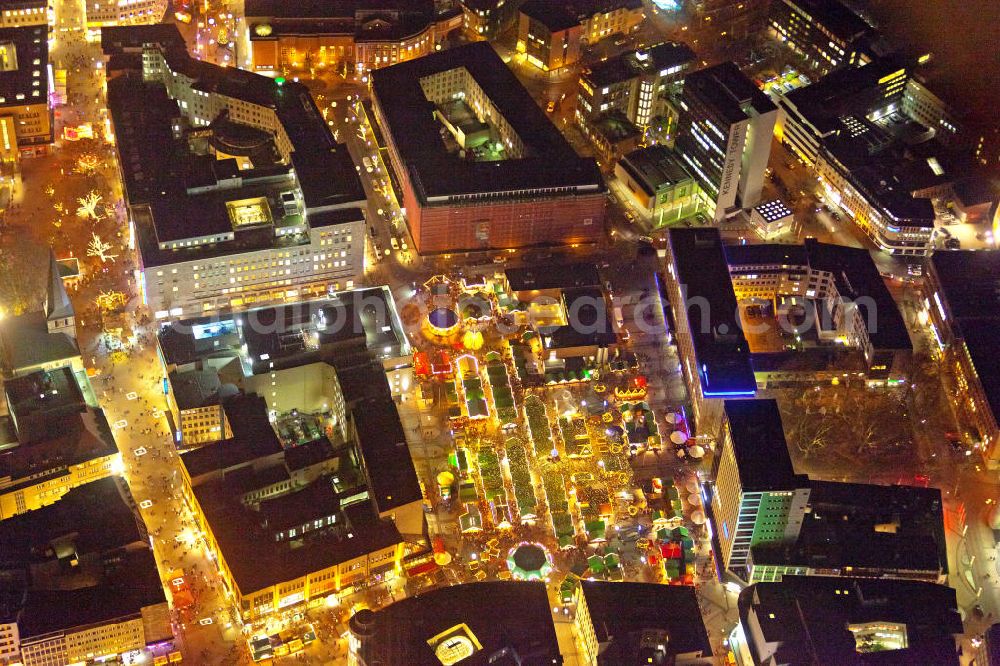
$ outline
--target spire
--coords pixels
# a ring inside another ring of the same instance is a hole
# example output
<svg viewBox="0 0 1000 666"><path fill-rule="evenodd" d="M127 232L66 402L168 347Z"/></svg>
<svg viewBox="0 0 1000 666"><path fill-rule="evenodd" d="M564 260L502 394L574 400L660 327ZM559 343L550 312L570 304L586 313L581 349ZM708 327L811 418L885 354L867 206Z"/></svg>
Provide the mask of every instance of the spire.
<svg viewBox="0 0 1000 666"><path fill-rule="evenodd" d="M50 247L49 258L49 270L45 310L47 321L70 319L74 318L75 313L64 286L59 266L54 254Z"/></svg>

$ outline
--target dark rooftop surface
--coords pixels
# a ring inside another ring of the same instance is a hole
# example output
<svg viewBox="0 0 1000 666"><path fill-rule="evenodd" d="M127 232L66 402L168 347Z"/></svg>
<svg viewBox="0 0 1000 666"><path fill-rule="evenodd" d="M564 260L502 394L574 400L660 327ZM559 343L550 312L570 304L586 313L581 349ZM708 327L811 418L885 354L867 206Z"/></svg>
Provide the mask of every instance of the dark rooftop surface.
<svg viewBox="0 0 1000 666"><path fill-rule="evenodd" d="M11 517L0 522L0 566L6 567L18 565L26 566L51 560L54 556L51 552L46 553L51 542L66 538L71 540L78 554L104 553L145 539L145 530L139 530L139 518L132 507L133 501L124 481L119 476L110 476L71 489L56 502L47 506Z"/></svg>
<svg viewBox="0 0 1000 666"><path fill-rule="evenodd" d="M736 123L751 117L745 109L750 108L760 115L777 109L766 95L731 62L725 62L689 74L685 77L684 96L693 96L699 99L718 116L731 124Z"/></svg>
<svg viewBox="0 0 1000 666"><path fill-rule="evenodd" d="M143 606L163 603L165 599L146 534L125 482L119 476L111 476L71 489L56 503L0 521L0 570L29 572L24 582L27 594L16 603L21 612L17 620L22 640L52 631L92 624L127 615L138 614ZM70 568L65 559L74 556L79 564Z"/></svg>
<svg viewBox="0 0 1000 666"><path fill-rule="evenodd" d="M547 0L529 0L520 7L519 11L526 16L540 23L554 33L580 25L579 18L575 15L564 5Z"/></svg>
<svg viewBox="0 0 1000 666"><path fill-rule="evenodd" d="M694 62L696 57L693 51L684 43L666 42L638 51L625 53L602 62L596 63L590 67L590 72L584 74L584 78L594 86L605 86L628 80L647 73L657 73L679 65L683 68Z"/></svg>
<svg viewBox="0 0 1000 666"><path fill-rule="evenodd" d="M725 412L732 435L734 453L740 473L740 482L743 490L753 492L791 490L808 487L809 483L807 476L796 474L788 451L780 415L776 401L772 399L756 399L752 400L725 400Z"/></svg>
<svg viewBox="0 0 1000 666"><path fill-rule="evenodd" d="M789 3L799 7L812 17L814 21L820 24L835 35L848 42L871 30L868 24L843 3L839 0L794 0Z"/></svg>
<svg viewBox="0 0 1000 666"><path fill-rule="evenodd" d="M0 29L0 43L13 44L17 68L9 71L0 71L0 108L30 104L38 104L47 105L49 92L47 68L48 64L48 29L46 25Z"/></svg>
<svg viewBox="0 0 1000 666"><path fill-rule="evenodd" d="M879 80L888 75L906 68L906 62L896 57L876 59L864 66L841 68L804 87L798 88L788 93L785 98L794 105L798 112L822 133L832 132L842 128L838 118L845 115L866 114L874 100L871 94L879 85Z"/></svg>
<svg viewBox="0 0 1000 666"><path fill-rule="evenodd" d="M612 326L604 293L600 287L573 287L562 291L565 310L569 317L569 323L555 328L549 332L545 342L547 348L560 349L589 346L609 347L617 342L617 336Z"/></svg>
<svg viewBox="0 0 1000 666"><path fill-rule="evenodd" d="M649 196L653 196L658 188L676 184L692 178L685 170L680 161L670 149L662 145L657 145L636 150L626 154L620 163L623 169L632 176Z"/></svg>
<svg viewBox="0 0 1000 666"><path fill-rule="evenodd" d="M238 467L260 458L281 453L283 449L269 421L266 401L259 396L252 394L243 394L224 400L223 407L233 435L231 439L218 441L185 453L180 457L190 477L194 478L210 472Z"/></svg>
<svg viewBox="0 0 1000 666"><path fill-rule="evenodd" d="M580 584L598 642L603 643L610 640L611 644L602 654L605 663L636 664L646 663L638 645L639 637L644 630L666 631L668 637L667 645L670 654L699 653L706 657L712 655L711 645L699 609L699 602L694 588L690 586L674 586L643 583L582 580Z"/></svg>
<svg viewBox="0 0 1000 666"><path fill-rule="evenodd" d="M683 306L691 305L688 316L698 367L702 392L706 397L751 396L756 393L756 382L750 360L749 346L740 328L737 311L737 303L730 278L724 247L717 229L671 229L669 236L678 281L687 302ZM698 304L698 299L703 299L707 306Z"/></svg>
<svg viewBox="0 0 1000 666"><path fill-rule="evenodd" d="M866 318L870 340L876 349L911 350L912 345L907 328L898 307L868 250L818 242L814 239L806 239L805 246L809 256L809 263L812 268L832 273L839 293L842 297L861 304L868 298L874 303L874 311Z"/></svg>
<svg viewBox="0 0 1000 666"><path fill-rule="evenodd" d="M776 663L804 666L808 664L930 664L946 666L959 664L953 636L962 633L963 627L958 611L955 590L946 586L922 582L832 577L784 576L781 582L752 584L740 594L738 605L741 622L745 624L752 612L761 629L761 643L776 643ZM856 640L848 625L887 621L906 625L908 648L899 651L858 653ZM748 642L755 661L763 661L756 640Z"/></svg>
<svg viewBox="0 0 1000 666"><path fill-rule="evenodd" d="M390 399L383 398L365 401L356 405L352 411L353 420L357 433L359 446L369 484L370 493L380 513L384 513L402 505L420 500L422 496L415 470L395 403ZM381 381L387 382L383 374Z"/></svg>
<svg viewBox="0 0 1000 666"><path fill-rule="evenodd" d="M591 263L576 263L570 264L552 265L538 268L530 266L506 269L504 273L511 290L516 292L521 291L560 289L579 287L596 286L601 284L599 273L595 265Z"/></svg>
<svg viewBox="0 0 1000 666"><path fill-rule="evenodd" d="M275 540L274 534L279 529L268 524L268 516L284 525L295 518L303 518L303 522L326 517L338 503L329 481L322 477L307 490L295 492L268 502L266 509L259 512L241 503L238 491L230 486L226 478L215 479L194 487L194 492L241 593L245 594L302 576L401 542L402 538L391 520L380 520L369 503L361 503L345 508L347 525L338 524L336 529L322 529L305 533L298 539ZM322 502L317 503L313 492L327 494Z"/></svg>
<svg viewBox="0 0 1000 666"><path fill-rule="evenodd" d="M151 204L153 219L137 218L137 231L145 267L294 243L273 238L273 233L239 232L235 241L179 250L160 250L156 242L217 234L231 229L224 205L225 201L247 195L258 196L262 193L233 190L197 195L187 194L181 174L188 174L192 158L184 141L173 138L172 123L182 113L161 84L141 81L141 61L115 57L132 54L146 43L159 45L169 68L193 80L192 89L229 96L272 110L292 145L291 162L309 212L361 203L366 197L346 146L337 144L305 85L276 80L232 67L220 67L190 57L175 25L111 27L102 31L103 53L124 70L108 82L108 106L115 128L119 158L130 205ZM254 173L244 172L241 177L249 180Z"/></svg>
<svg viewBox="0 0 1000 666"><path fill-rule="evenodd" d="M4 368L10 371L14 369L34 366L58 360L70 359L81 354L76 340L65 333L49 333L44 312L39 310L16 316L9 316L0 321L0 356Z"/></svg>
<svg viewBox="0 0 1000 666"><path fill-rule="evenodd" d="M48 433L43 437L0 452L0 478L10 476L15 484L4 489L7 493L18 489L18 482L34 485L47 477L67 474L66 467L97 458L111 455L117 451L110 427L103 410L80 407L47 418ZM32 476L30 482L24 479Z"/></svg>
<svg viewBox="0 0 1000 666"><path fill-rule="evenodd" d="M441 662L427 641L464 622L482 646L481 650L461 661L462 666L485 666L492 663L508 664L519 663L526 665L561 664L562 660L544 585L531 582L481 582L437 588L394 603L374 613L373 635L370 640L369 663L415 666L440 666ZM500 650L510 646L522 661L514 662L510 656L493 658Z"/></svg>
<svg viewBox="0 0 1000 666"><path fill-rule="evenodd" d="M753 547L754 563L805 565L820 569L852 567L856 570L897 570L923 573L930 576L948 572L942 499L940 490L932 488L810 481L810 511L803 520L801 532L796 543L790 547Z"/></svg>
<svg viewBox="0 0 1000 666"><path fill-rule="evenodd" d="M868 250L818 242L811 238L806 240L804 245L768 244L726 245L725 252L730 266L752 267L760 265L805 266L832 274L839 294L842 298L857 303L865 314L869 337L876 350L908 350L913 348L906 326L897 306ZM874 304L874 311L868 313L868 299Z"/></svg>
<svg viewBox="0 0 1000 666"><path fill-rule="evenodd" d="M488 42L477 42L374 71L371 75L373 95L384 116L387 127L382 128L391 137L423 203L432 203L435 198L466 194L501 193L556 187L579 188L587 192L602 192L605 187L594 158L580 158L496 53ZM489 161L469 162L449 153L439 134L440 126L433 116L434 105L426 98L419 79L434 74L464 67L526 146L526 157L495 162Z"/></svg>

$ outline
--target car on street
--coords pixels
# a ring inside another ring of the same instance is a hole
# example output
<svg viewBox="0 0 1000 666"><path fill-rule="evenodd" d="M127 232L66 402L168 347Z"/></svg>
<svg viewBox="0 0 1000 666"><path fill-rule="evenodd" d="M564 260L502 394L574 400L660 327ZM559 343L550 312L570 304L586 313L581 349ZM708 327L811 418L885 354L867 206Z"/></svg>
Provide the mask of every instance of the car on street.
<svg viewBox="0 0 1000 666"><path fill-rule="evenodd" d="M546 107L546 111L549 113L553 113L555 110L555 101L549 101Z"/></svg>

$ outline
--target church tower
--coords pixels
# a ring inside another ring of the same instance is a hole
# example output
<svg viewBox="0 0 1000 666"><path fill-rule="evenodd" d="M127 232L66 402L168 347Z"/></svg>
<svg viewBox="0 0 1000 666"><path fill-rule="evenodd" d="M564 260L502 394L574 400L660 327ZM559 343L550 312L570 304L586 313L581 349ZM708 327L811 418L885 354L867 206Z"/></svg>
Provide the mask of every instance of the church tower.
<svg viewBox="0 0 1000 666"><path fill-rule="evenodd" d="M54 253L50 248L49 265L49 270L45 308L47 326L49 334L64 333L74 339L76 339L75 312L67 294Z"/></svg>

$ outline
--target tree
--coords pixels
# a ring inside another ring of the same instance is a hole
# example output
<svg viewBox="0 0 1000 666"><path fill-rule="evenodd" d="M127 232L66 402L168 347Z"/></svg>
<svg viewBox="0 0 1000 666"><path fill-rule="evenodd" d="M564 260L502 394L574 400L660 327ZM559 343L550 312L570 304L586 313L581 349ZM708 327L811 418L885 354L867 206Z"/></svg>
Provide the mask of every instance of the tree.
<svg viewBox="0 0 1000 666"><path fill-rule="evenodd" d="M91 219L96 222L101 219L102 215L97 211L97 207L102 203L103 199L101 195L95 191L91 191L85 196L78 199L79 206L76 212L78 216L84 219Z"/></svg>
<svg viewBox="0 0 1000 666"><path fill-rule="evenodd" d="M100 160L94 153L85 153L79 156L75 165L75 171L84 175L92 175L100 165Z"/></svg>
<svg viewBox="0 0 1000 666"><path fill-rule="evenodd" d="M96 233L92 233L92 238L87 248L87 255L99 258L102 263L113 262L118 255L116 254L109 254L112 248L111 244L103 241Z"/></svg>

